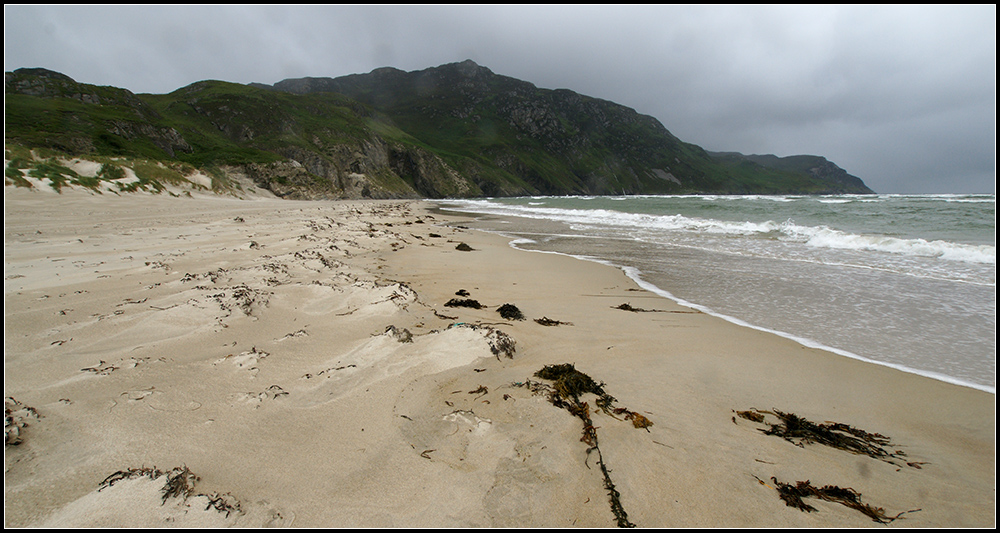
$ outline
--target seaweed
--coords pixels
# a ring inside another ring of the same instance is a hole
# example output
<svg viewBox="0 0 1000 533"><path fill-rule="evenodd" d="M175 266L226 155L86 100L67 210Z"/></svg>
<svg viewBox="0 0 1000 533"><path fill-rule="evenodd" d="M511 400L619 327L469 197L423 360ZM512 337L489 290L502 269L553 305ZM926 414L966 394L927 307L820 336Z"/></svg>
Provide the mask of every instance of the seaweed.
<svg viewBox="0 0 1000 533"><path fill-rule="evenodd" d="M186 466L174 468L167 473L155 468L132 468L122 471L118 471L110 475L99 484L98 491L113 486L116 482L126 479L132 479L144 476L154 480L166 475L167 479L162 491L162 503L165 504L170 497L179 497L186 499L193 494L195 484L201 479L189 470Z"/></svg>
<svg viewBox="0 0 1000 533"><path fill-rule="evenodd" d="M604 384L597 382L587 375L575 369L572 363L565 364L547 365L535 373L535 377L554 382L552 386L548 387L528 380L524 385L536 393L547 390L551 404L564 409L583 422L583 434L580 440L589 446L586 451L588 458L592 452L597 452L597 461L604 478L604 486L608 493L612 512L619 527L637 527L628 520L627 513L621 503L620 495L611 479L609 470L600 451L597 432L590 415L590 405L580 400L581 395L589 393L597 395L596 406L614 418L623 414L627 420L632 420L634 427L647 429L653 423L642 415L623 408L613 408L615 399L604 390Z"/></svg>
<svg viewBox="0 0 1000 533"><path fill-rule="evenodd" d="M768 435L777 436L800 447L806 444L817 443L856 454L869 456L896 465L895 460L901 460L911 467L919 468L922 463L905 461L905 451L888 449L892 444L890 438L877 433L872 433L841 423L828 423L818 424L791 413L787 413L774 409L770 411L754 410L736 412L740 417L752 421L766 424L769 428L759 430ZM767 413L781 420L778 424L767 423L764 417Z"/></svg>
<svg viewBox="0 0 1000 533"><path fill-rule="evenodd" d="M153 480L166 476L166 481L161 491L161 505L165 504L170 498L177 497L187 500L191 496L204 496L208 501L205 511L213 508L219 512L225 512L227 517L233 512L242 513L240 501L229 493L223 494L216 493L210 494L194 494L194 488L200 478L192 472L185 466L174 468L166 473L154 467L131 468L115 472L107 477L99 484L98 492L113 485L118 481L143 477L147 477Z"/></svg>
<svg viewBox="0 0 1000 533"><path fill-rule="evenodd" d="M571 400L575 403L579 403L579 396L585 393L591 393L596 395L600 398L606 396L609 400L606 404L614 403L614 398L609 396L603 389L603 385L596 382L589 376L577 370L572 363L547 365L535 373L534 376L554 382L554 393L551 398L557 406L564 407L563 402Z"/></svg>
<svg viewBox="0 0 1000 533"><path fill-rule="evenodd" d="M230 493L223 494L215 493L212 495L205 495L209 502L205 509L206 510L213 508L220 512L225 512L227 518L229 517L231 512L243 513L240 502Z"/></svg>
<svg viewBox="0 0 1000 533"><path fill-rule="evenodd" d="M150 468L145 467L141 468L132 468L122 471L118 471L106 477L99 485L98 492L104 489L112 486L117 482L126 479L131 479L146 476L155 479L162 476L165 473L155 468Z"/></svg>
<svg viewBox="0 0 1000 533"><path fill-rule="evenodd" d="M753 411L738 411L737 415L745 419L760 423L763 423L765 419L763 414L758 413Z"/></svg>
<svg viewBox="0 0 1000 533"><path fill-rule="evenodd" d="M481 303L476 300L472 299L465 299L453 298L443 305L447 307L466 307L474 309L481 309L484 307Z"/></svg>
<svg viewBox="0 0 1000 533"><path fill-rule="evenodd" d="M499 357L502 353L508 358L512 359L516 349L516 343L514 339L508 335L498 330L490 328L486 336L487 342L489 343L491 351L499 361Z"/></svg>
<svg viewBox="0 0 1000 533"><path fill-rule="evenodd" d="M564 322L556 320L553 320L543 316L543 317L539 319L535 319L535 322L541 325L546 326L573 325L569 322Z"/></svg>
<svg viewBox="0 0 1000 533"><path fill-rule="evenodd" d="M456 250L463 251L473 251L474 249L472 248L467 244L463 242L456 246Z"/></svg>
<svg viewBox="0 0 1000 533"><path fill-rule="evenodd" d="M453 327L466 327L475 330L486 329L485 338L489 345L491 351L500 361L500 354L512 359L516 351L516 341L511 337L505 333L491 327L477 324L456 323L449 326L449 329Z"/></svg>
<svg viewBox="0 0 1000 533"><path fill-rule="evenodd" d="M647 429L654 424L649 419L641 414L631 411L627 411L625 414L624 419L632 421L634 427L638 429Z"/></svg>
<svg viewBox="0 0 1000 533"><path fill-rule="evenodd" d="M651 310L640 308L632 307L629 303L624 303L620 305L612 308L616 309L633 312L659 312L656 310Z"/></svg>
<svg viewBox="0 0 1000 533"><path fill-rule="evenodd" d="M28 420L36 420L40 417L36 409L24 404L12 397L9 396L5 398L5 446L15 446L20 445L23 441L24 428L29 427Z"/></svg>
<svg viewBox="0 0 1000 533"><path fill-rule="evenodd" d="M201 479L194 474L185 466L183 467L175 468L166 474L167 480L163 489L162 500L164 504L170 497L178 497L185 499L193 493L195 483Z"/></svg>
<svg viewBox="0 0 1000 533"><path fill-rule="evenodd" d="M624 303L611 308L638 313L643 312L669 313L684 314L699 314L701 311L693 310L673 310L651 309L647 309L634 307L627 303Z"/></svg>
<svg viewBox="0 0 1000 533"><path fill-rule="evenodd" d="M903 514L921 510L916 509L899 513L894 516L887 515L884 509L862 502L860 493L851 488L844 488L832 485L826 485L820 488L811 485L809 480L796 482L795 485L778 481L775 477L771 477L780 498L789 506L805 512L816 512L815 508L804 502L803 498L814 498L843 505L856 510L867 516L877 523L887 524L901 518ZM761 484L767 484L757 478Z"/></svg>
<svg viewBox="0 0 1000 533"><path fill-rule="evenodd" d="M514 305L509 303L505 303L496 310L501 316L503 318L509 320L525 320L523 313Z"/></svg>

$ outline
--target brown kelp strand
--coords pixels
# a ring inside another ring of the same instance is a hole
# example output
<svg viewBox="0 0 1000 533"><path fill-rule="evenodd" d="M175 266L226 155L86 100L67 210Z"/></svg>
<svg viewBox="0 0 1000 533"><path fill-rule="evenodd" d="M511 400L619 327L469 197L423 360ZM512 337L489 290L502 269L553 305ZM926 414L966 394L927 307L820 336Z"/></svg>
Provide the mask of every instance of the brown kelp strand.
<svg viewBox="0 0 1000 533"><path fill-rule="evenodd" d="M596 452L598 464L604 478L604 486L608 493L612 512L619 527L637 527L628 520L628 516L620 500L620 494L615 487L610 475L610 471L604 461L600 450L597 432L590 415L590 405L579 398L584 394L593 394L598 397L595 402L598 408L614 418L622 417L633 422L634 427L648 429L653 423L644 416L627 409L614 407L615 399L604 390L604 384L594 380L589 376L575 369L574 364L547 365L535 373L535 377L553 382L551 387L529 381L525 384L535 393L547 392L552 405L565 409L583 422L583 433L580 440L588 446L586 455Z"/></svg>
<svg viewBox="0 0 1000 533"><path fill-rule="evenodd" d="M893 464L898 460L912 467L920 468L921 462L906 462L904 451L891 449L892 444L889 438L877 433L872 433L841 423L815 423L797 415L780 411L775 409L770 411L753 409L748 411L738 411L737 415L742 418L767 425L767 429L761 429L762 433L780 437L802 448L806 444L817 443L856 454L865 455ZM772 424L766 421L765 415L772 415L780 421Z"/></svg>
<svg viewBox="0 0 1000 533"><path fill-rule="evenodd" d="M794 484L784 483L773 477L771 479L782 500L789 506L805 512L815 512L816 508L804 502L803 498L816 498L821 500L840 504L858 511L867 516L877 523L887 524L899 519L906 513L920 511L916 509L902 512L893 516L887 515L884 509L880 507L876 507L862 501L861 494L852 488L844 488L832 485L826 485L822 487L812 486L809 480L799 481ZM757 478L761 484L767 484Z"/></svg>

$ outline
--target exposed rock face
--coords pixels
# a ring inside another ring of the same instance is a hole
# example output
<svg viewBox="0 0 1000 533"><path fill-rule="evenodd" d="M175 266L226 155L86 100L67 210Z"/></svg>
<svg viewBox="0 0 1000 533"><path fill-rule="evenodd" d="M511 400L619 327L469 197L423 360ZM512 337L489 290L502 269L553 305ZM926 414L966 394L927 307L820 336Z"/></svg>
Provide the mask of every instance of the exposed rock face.
<svg viewBox="0 0 1000 533"><path fill-rule="evenodd" d="M171 157L175 157L177 151L192 152L192 148L182 136L172 127L157 127L145 122L123 121L110 121L108 130L113 134L129 139L145 137Z"/></svg>
<svg viewBox="0 0 1000 533"><path fill-rule="evenodd" d="M388 142L376 137L352 146L344 144L330 146L319 153L297 148L290 148L281 152L292 162L291 166L256 166L247 173L259 186L270 190L279 196L302 198L325 198L331 196L339 198L440 198L450 196L472 196L478 192L466 179L436 156L420 149ZM286 190L291 186L299 191Z"/></svg>

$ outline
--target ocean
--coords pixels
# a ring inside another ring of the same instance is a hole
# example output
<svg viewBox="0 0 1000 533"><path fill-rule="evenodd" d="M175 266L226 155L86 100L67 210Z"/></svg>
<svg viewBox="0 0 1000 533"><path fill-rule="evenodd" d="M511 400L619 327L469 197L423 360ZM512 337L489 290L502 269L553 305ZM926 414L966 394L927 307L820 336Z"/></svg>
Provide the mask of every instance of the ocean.
<svg viewBox="0 0 1000 533"><path fill-rule="evenodd" d="M995 195L913 195L747 196L694 195L690 196L533 197L438 201L442 209L476 215L471 227L511 236L514 248L565 254L617 266L647 289L685 305L751 327L769 331L850 357L994 393L996 380Z"/></svg>

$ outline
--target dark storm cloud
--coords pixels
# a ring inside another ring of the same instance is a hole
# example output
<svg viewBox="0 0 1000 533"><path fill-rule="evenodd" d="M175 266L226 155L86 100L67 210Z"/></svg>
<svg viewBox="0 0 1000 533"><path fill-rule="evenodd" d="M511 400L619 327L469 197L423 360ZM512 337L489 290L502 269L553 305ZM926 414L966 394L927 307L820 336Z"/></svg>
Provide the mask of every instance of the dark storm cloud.
<svg viewBox="0 0 1000 533"><path fill-rule="evenodd" d="M804 153L824 155L880 192L995 192L996 8L991 5L910 7L565 6L233 6L5 6L5 70L36 65L63 72L82 82L125 87L137 92L165 93L202 79L273 83L289 77L346 75L386 66L412 71L469 58L497 73L529 81L543 88L564 88L623 104L660 119L676 136L710 150L789 155Z"/></svg>

